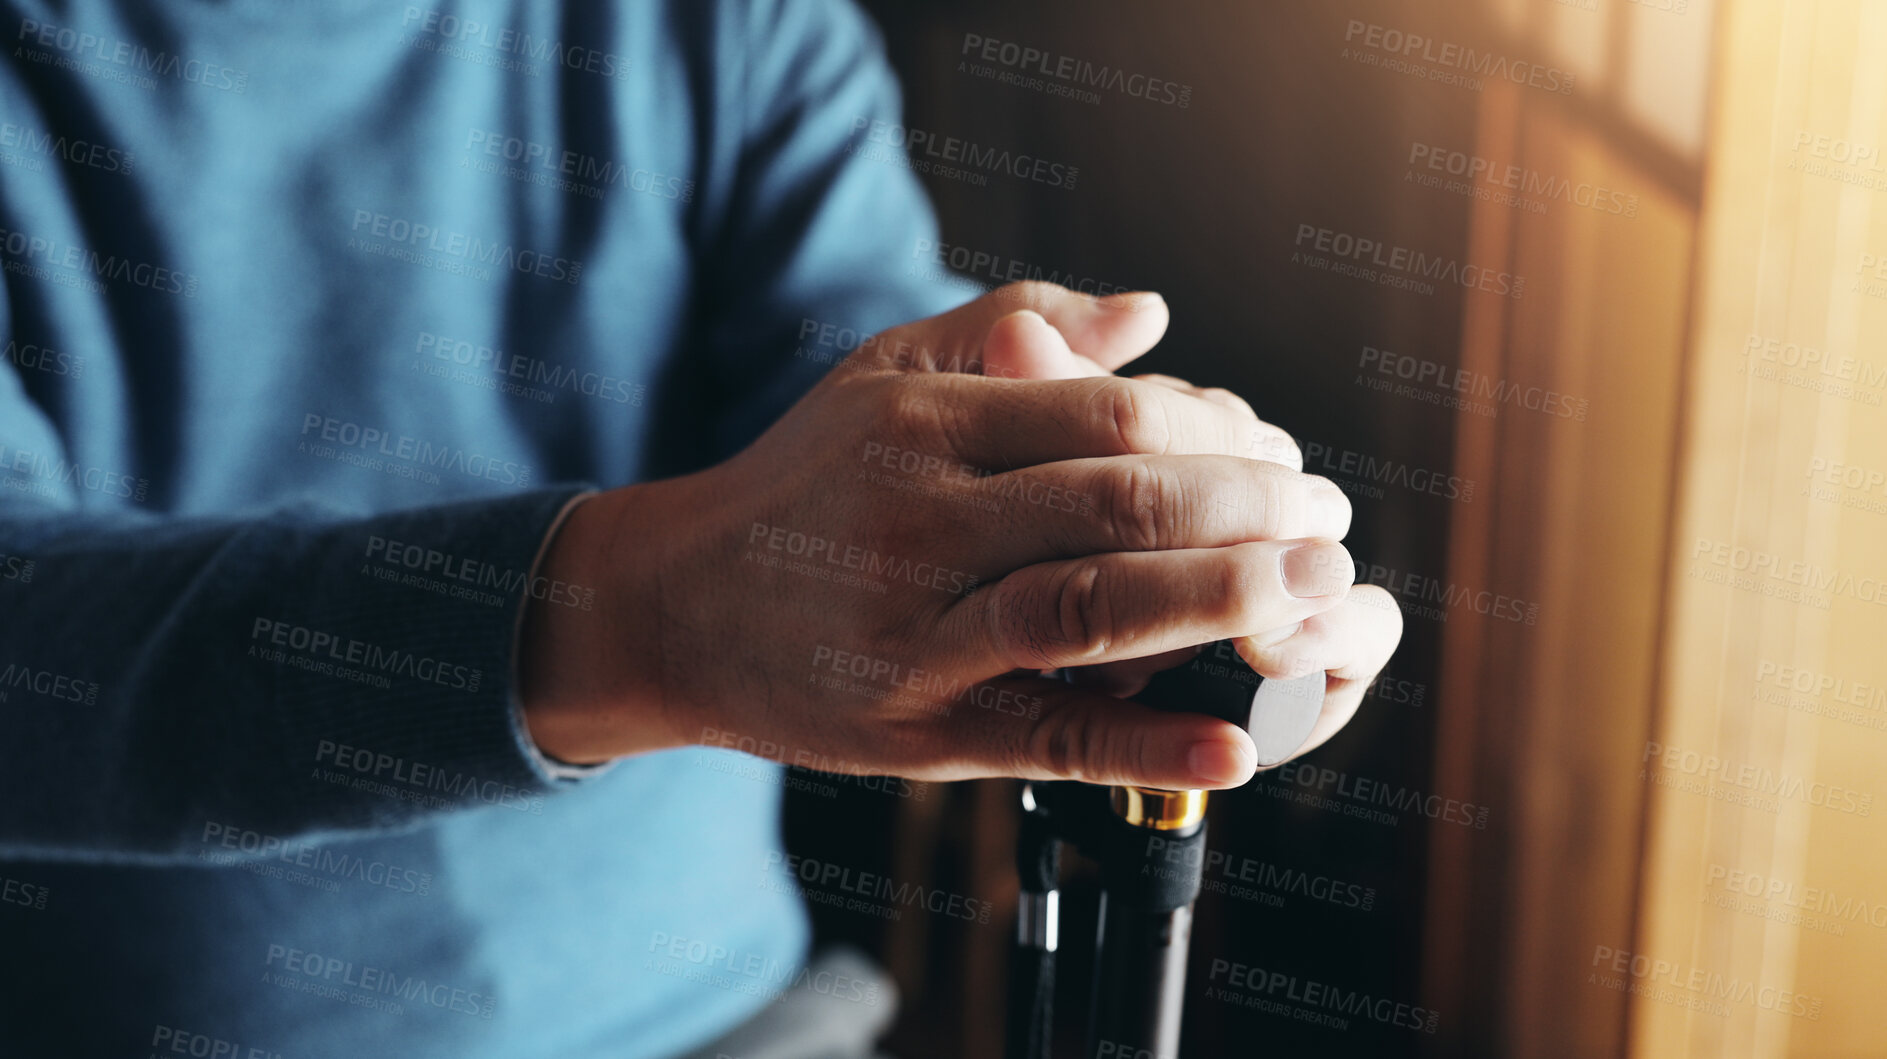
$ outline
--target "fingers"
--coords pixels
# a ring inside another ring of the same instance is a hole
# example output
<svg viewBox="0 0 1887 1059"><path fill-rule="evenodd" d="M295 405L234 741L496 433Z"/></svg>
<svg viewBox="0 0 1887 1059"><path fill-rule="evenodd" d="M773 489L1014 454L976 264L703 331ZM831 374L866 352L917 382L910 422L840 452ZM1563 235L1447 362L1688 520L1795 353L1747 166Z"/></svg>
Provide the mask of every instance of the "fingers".
<svg viewBox="0 0 1887 1059"><path fill-rule="evenodd" d="M1110 374L1103 366L1073 351L1061 333L1036 312L1024 310L1002 317L992 326L984 344L984 374L991 377L1042 380L1098 377ZM1287 432L1260 419L1246 400L1224 388L1203 388L1169 375L1143 374L1132 378L1218 405L1249 422L1255 431L1250 450L1241 455L1276 462L1302 470L1302 454Z"/></svg>
<svg viewBox="0 0 1887 1059"><path fill-rule="evenodd" d="M1256 755L1248 734L1238 727L1202 714L1164 712L1052 679L1009 676L979 687L953 706L948 722L954 759L912 770L914 778L944 780L999 776L1033 779L1068 779L1100 784L1134 784L1166 789L1221 788L1244 784L1255 771ZM994 703L988 711L971 707Z"/></svg>
<svg viewBox="0 0 1887 1059"><path fill-rule="evenodd" d="M861 347L854 357L858 363L899 370L982 373L985 338L997 320L1021 310L1031 310L1062 335L1070 349L1109 373L1149 351L1165 332L1169 316L1164 302L1157 293L1133 292L1095 298L1046 282L1022 282L1007 285L943 314L886 332Z"/></svg>
<svg viewBox="0 0 1887 1059"><path fill-rule="evenodd" d="M1303 621L1342 602L1355 574L1349 553L1334 540L1312 539L1249 543L1220 548L1101 554L1025 567L956 602L941 616L945 641L965 653L962 664L986 672L1085 665L1157 654L1220 639L1247 636Z"/></svg>
<svg viewBox="0 0 1887 1059"><path fill-rule="evenodd" d="M1097 298L1044 282L1021 282L999 288L978 301L988 301L998 317L1022 310L1034 311L1063 336L1070 348L1109 374L1145 354L1164 336L1170 317L1164 298L1154 292L1124 292Z"/></svg>
<svg viewBox="0 0 1887 1059"><path fill-rule="evenodd" d="M1400 639L1403 621L1391 595L1378 585L1353 585L1340 604L1295 624L1236 641L1236 648L1250 666L1266 678L1288 679L1321 670L1337 678L1370 680L1387 662Z"/></svg>
<svg viewBox="0 0 1887 1059"><path fill-rule="evenodd" d="M1384 668L1399 642L1403 625L1401 613L1391 594L1376 585L1353 585L1340 605L1258 636L1239 639L1236 645L1241 656L1259 673L1268 678L1287 679L1319 670L1326 671L1327 683L1324 707L1313 730L1293 757L1308 752L1328 740L1353 718L1371 681Z"/></svg>
<svg viewBox="0 0 1887 1059"><path fill-rule="evenodd" d="M1113 697L1130 697L1144 689L1153 676L1168 669L1189 663L1198 656L1204 645L1197 645L1146 657L1066 669L1062 673L1072 685Z"/></svg>
<svg viewBox="0 0 1887 1059"><path fill-rule="evenodd" d="M1166 375L1149 373L1132 376L1135 380L1161 386L1211 402L1248 416L1259 429L1252 451L1242 454L1251 458L1280 463L1302 471L1303 461L1301 451L1287 432L1259 418L1249 403L1232 391L1216 387L1199 387L1185 380Z"/></svg>
<svg viewBox="0 0 1887 1059"><path fill-rule="evenodd" d="M958 378L942 383L935 397L949 423L952 440L962 461L995 471L1071 459L1137 454L1160 455L1211 454L1257 458L1266 452L1301 468L1301 457L1283 459L1297 452L1286 434L1245 412L1158 384L1110 376L1041 381ZM1280 446L1292 445L1287 455Z"/></svg>
<svg viewBox="0 0 1887 1059"><path fill-rule="evenodd" d="M983 344L983 374L989 377L1044 380L1103 376L1110 373L1096 362L1074 352L1060 331L1050 325L1043 316L1031 310L1021 310L1000 318L989 330Z"/></svg>
<svg viewBox="0 0 1887 1059"><path fill-rule="evenodd" d="M1000 536L986 542L983 556L993 570L1007 571L1038 562L1103 552L1214 548L1252 541L1316 537L1342 539L1350 527L1352 507L1344 493L1326 479L1294 471L1275 463L1224 456L1134 456L1056 462L977 479L968 488L992 507L1003 504L1013 515Z"/></svg>
<svg viewBox="0 0 1887 1059"><path fill-rule="evenodd" d="M949 718L956 759L912 773L920 778L955 779L1000 775L1032 779L1072 779L1101 784L1135 784L1166 789L1233 787L1248 781L1256 768L1256 752L1244 730L1202 714L1163 712L1104 694L1093 674L1143 669L1150 673L1193 657L1196 647L1077 671L1091 676L1075 684L1031 677L1004 677L959 696ZM1352 718L1370 681L1379 672L1400 635L1401 619L1391 597L1374 586L1362 585L1336 595L1342 605L1305 617L1293 634L1262 645L1239 641L1239 652L1270 678L1325 668L1328 688L1319 719L1297 756L1322 745Z"/></svg>

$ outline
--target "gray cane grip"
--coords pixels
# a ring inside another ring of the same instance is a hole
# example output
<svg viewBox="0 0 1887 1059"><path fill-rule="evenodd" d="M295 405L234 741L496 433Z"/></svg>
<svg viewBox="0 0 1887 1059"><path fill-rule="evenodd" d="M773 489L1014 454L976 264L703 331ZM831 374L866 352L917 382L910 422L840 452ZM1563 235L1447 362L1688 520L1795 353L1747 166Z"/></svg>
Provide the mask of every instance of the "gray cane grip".
<svg viewBox="0 0 1887 1059"><path fill-rule="evenodd" d="M1283 763L1308 739L1320 715L1325 693L1325 677L1321 671L1289 680L1266 680L1250 669L1237 654L1230 641L1221 641L1207 645L1192 662L1157 674L1134 700L1157 709L1206 713L1247 729L1255 744L1260 768Z"/></svg>

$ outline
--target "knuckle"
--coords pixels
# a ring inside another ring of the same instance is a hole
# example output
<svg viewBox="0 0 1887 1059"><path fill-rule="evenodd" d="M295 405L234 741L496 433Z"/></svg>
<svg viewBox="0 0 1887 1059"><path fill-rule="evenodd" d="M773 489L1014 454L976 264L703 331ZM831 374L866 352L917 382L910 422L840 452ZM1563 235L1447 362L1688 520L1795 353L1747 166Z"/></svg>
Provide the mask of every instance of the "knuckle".
<svg viewBox="0 0 1887 1059"><path fill-rule="evenodd" d="M1078 659L1105 647L1109 640L1109 610L1100 587L1100 570L1093 562L1080 562L1058 576L1034 579L1020 586L1011 581L999 582L988 607L988 636L1010 668L1044 669L1079 663Z"/></svg>
<svg viewBox="0 0 1887 1059"><path fill-rule="evenodd" d="M1055 619L1053 626L1062 646L1084 654L1102 654L1112 641L1112 619L1100 567L1091 561L1075 565L1061 580L1054 594Z"/></svg>
<svg viewBox="0 0 1887 1059"><path fill-rule="evenodd" d="M905 374L882 377L878 399L879 420L885 425L901 428L932 419L934 404L928 387L921 385L923 376Z"/></svg>
<svg viewBox="0 0 1887 1059"><path fill-rule="evenodd" d="M1035 728L1030 737L1029 755L1034 764L1054 775L1077 780L1087 775L1087 742L1084 731L1087 725L1082 710L1064 709L1055 712Z"/></svg>
<svg viewBox="0 0 1887 1059"><path fill-rule="evenodd" d="M1254 409L1243 397L1228 389L1220 387L1209 387L1201 390L1201 396L1241 412L1255 422L1258 418Z"/></svg>
<svg viewBox="0 0 1887 1059"><path fill-rule="evenodd" d="M1258 630L1263 621L1264 599L1262 565L1267 558L1264 552L1249 545L1239 545L1219 550L1221 554L1208 582L1212 590L1202 598L1203 618L1243 634Z"/></svg>
<svg viewBox="0 0 1887 1059"><path fill-rule="evenodd" d="M1049 714L1031 733L1029 755L1037 767L1067 779L1090 780L1109 778L1116 770L1111 767L1120 756L1109 727L1094 711L1080 708L1064 708Z"/></svg>
<svg viewBox="0 0 1887 1059"><path fill-rule="evenodd" d="M1110 528L1120 550L1147 551L1159 549L1167 535L1163 530L1169 487L1160 472L1144 462L1135 462L1111 475L1106 493Z"/></svg>
<svg viewBox="0 0 1887 1059"><path fill-rule="evenodd" d="M1260 469L1248 482L1247 509L1252 520L1251 529L1261 539L1278 539L1287 534L1287 512L1301 509L1301 496L1287 489L1280 475Z"/></svg>
<svg viewBox="0 0 1887 1059"><path fill-rule="evenodd" d="M1171 425L1144 385L1121 379L1104 379L1097 392L1095 411L1105 429L1111 431L1118 450L1115 454L1162 454L1168 451L1173 439Z"/></svg>

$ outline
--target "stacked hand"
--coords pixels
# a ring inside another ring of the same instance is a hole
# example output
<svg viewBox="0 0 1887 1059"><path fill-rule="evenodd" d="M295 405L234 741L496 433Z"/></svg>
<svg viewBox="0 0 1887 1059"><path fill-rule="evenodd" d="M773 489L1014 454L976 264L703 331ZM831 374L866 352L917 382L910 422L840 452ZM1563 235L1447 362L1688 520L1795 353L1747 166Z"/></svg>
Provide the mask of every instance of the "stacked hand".
<svg viewBox="0 0 1887 1059"><path fill-rule="evenodd" d="M521 695L532 736L548 754L575 763L706 742L761 746L828 768L942 780L1001 775L1173 788L1237 786L1252 775L1256 755L1244 730L1204 715L1163 713L1123 700L1157 670L1189 661L1198 645L1232 637L1245 661L1268 678L1327 672L1324 712L1300 754L1341 729L1400 639L1401 615L1386 591L1353 583L1347 498L1326 479L1304 474L1297 446L1234 395L1163 376L1117 377L1112 372L1151 349L1166 329L1166 305L1154 294L1092 299L1046 284L1013 284L951 312L887 331L863 345L740 456L697 474L595 494L573 510L545 556L542 574L598 590L593 612L532 603L520 648ZM1070 682L1042 674L1075 667Z"/></svg>

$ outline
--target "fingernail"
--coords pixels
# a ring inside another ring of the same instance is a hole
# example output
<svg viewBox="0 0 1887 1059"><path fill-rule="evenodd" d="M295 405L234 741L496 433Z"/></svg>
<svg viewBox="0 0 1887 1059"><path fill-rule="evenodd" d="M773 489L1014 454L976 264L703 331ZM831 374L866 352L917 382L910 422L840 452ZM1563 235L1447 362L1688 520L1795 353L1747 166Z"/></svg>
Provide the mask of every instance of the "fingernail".
<svg viewBox="0 0 1887 1059"><path fill-rule="evenodd" d="M1309 738L1321 715L1326 693L1325 672L1319 671L1294 679L1266 679L1254 696L1251 721L1247 730L1252 737L1259 765L1268 768L1288 760Z"/></svg>
<svg viewBox="0 0 1887 1059"><path fill-rule="evenodd" d="M1187 771L1197 785L1209 787L1233 786L1242 783L1255 771L1256 763L1241 741L1207 740L1194 743L1187 752Z"/></svg>
<svg viewBox="0 0 1887 1059"><path fill-rule="evenodd" d="M1156 292L1148 291L1129 291L1110 294L1097 299L1101 304L1117 308L1123 308L1131 312L1138 312L1164 302L1163 296Z"/></svg>
<svg viewBox="0 0 1887 1059"><path fill-rule="evenodd" d="M1346 496L1339 487L1324 478L1314 482L1310 490L1309 498L1315 535L1340 538L1347 533L1351 516L1351 505Z"/></svg>
<svg viewBox="0 0 1887 1059"><path fill-rule="evenodd" d="M1301 543L1285 551L1281 558L1281 575L1286 589L1296 598L1309 598L1326 596L1345 591L1354 581L1355 571L1350 555L1339 543L1319 540Z"/></svg>

